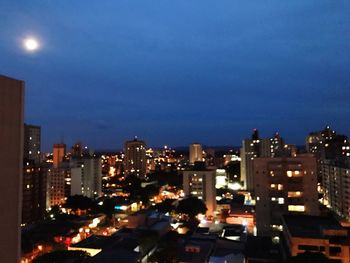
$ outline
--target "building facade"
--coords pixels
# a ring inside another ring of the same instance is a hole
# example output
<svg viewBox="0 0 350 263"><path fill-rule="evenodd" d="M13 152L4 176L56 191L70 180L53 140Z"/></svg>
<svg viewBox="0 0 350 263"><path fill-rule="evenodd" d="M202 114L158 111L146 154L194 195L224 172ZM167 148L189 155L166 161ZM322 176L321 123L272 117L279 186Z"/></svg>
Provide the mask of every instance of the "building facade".
<svg viewBox="0 0 350 263"><path fill-rule="evenodd" d="M256 223L258 235L268 236L281 229L281 216L290 213L295 213L311 215L319 215L319 208L317 186L317 171L316 160L314 156L310 154L305 154L294 157L258 158L254 159L254 181L255 185L254 189L256 202Z"/></svg>
<svg viewBox="0 0 350 263"><path fill-rule="evenodd" d="M31 160L32 160L36 163L40 163L41 149L41 130L40 126L36 126L32 125L24 124L24 159Z"/></svg>
<svg viewBox="0 0 350 263"><path fill-rule="evenodd" d="M71 195L83 195L92 198L102 195L102 167L101 158L95 156L92 154L89 156L85 156L79 159L73 159L71 163L70 177Z"/></svg>
<svg viewBox="0 0 350 263"><path fill-rule="evenodd" d="M208 210L207 211L207 215L213 216L216 209L216 186L215 188L216 180L216 170L203 170L199 171L183 171L183 187L184 193L187 197L191 195L197 197L203 201L206 205Z"/></svg>
<svg viewBox="0 0 350 263"><path fill-rule="evenodd" d="M350 191L349 193L350 185L350 163L342 162L338 162L330 160L325 160L321 165L320 171L322 182L323 203L327 206L339 216L345 219L350 220Z"/></svg>
<svg viewBox="0 0 350 263"><path fill-rule="evenodd" d="M61 163L64 159L66 152L66 145L61 143L62 144L54 144L53 149L53 166L54 168L58 168L59 167Z"/></svg>
<svg viewBox="0 0 350 263"><path fill-rule="evenodd" d="M23 165L22 192L22 224L26 224L35 222L43 219L46 209L47 185L47 177L45 173L45 169L43 168L33 160L25 160Z"/></svg>
<svg viewBox="0 0 350 263"><path fill-rule="evenodd" d="M24 112L24 82L22 81L6 77L0 75L0 141L0 158L1 162L0 169L0 190L2 197L0 200L0 207L3 212L0 218L0 230L1 234L0 241L4 253L0 253L0 262L20 262L20 248L21 240L20 236L21 212L22 206L21 202L22 184L23 150L24 124L23 120Z"/></svg>
<svg viewBox="0 0 350 263"><path fill-rule="evenodd" d="M196 162L202 162L203 160L203 154L202 145L198 143L194 143L189 146L189 158L190 164L194 164Z"/></svg>
<svg viewBox="0 0 350 263"><path fill-rule="evenodd" d="M125 173L126 175L133 174L137 175L139 177L144 177L146 174L147 161L146 158L146 145L144 141L135 138L135 139L131 141L127 141L125 144L124 150L125 154L124 161L124 167Z"/></svg>
<svg viewBox="0 0 350 263"><path fill-rule="evenodd" d="M273 142L269 139L260 139L259 136L258 130L254 129L251 139L243 139L242 146L240 151L241 161L241 179L243 182L243 187L249 191L253 191L254 187L253 162L255 158L262 157L270 157L273 151L271 147Z"/></svg>

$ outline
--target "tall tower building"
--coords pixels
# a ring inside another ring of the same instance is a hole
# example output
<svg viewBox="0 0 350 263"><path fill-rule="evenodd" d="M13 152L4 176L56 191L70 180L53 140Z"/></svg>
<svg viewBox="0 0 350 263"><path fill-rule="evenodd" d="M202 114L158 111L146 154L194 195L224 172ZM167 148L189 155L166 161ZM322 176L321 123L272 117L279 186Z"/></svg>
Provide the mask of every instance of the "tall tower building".
<svg viewBox="0 0 350 263"><path fill-rule="evenodd" d="M46 204L47 182L47 177L44 168L37 164L36 164L34 160L24 160L23 174L22 183L23 181L22 204L22 223L25 224L32 223L39 220L43 219L44 215L46 211Z"/></svg>
<svg viewBox="0 0 350 263"><path fill-rule="evenodd" d="M0 191L2 196L0 199L0 208L3 212L0 217L0 234L1 232L0 242L3 253L0 253L0 262L20 262L20 248L21 240L20 235L21 213L22 173L24 125L23 121L24 109L24 82L0 75L0 141Z"/></svg>
<svg viewBox="0 0 350 263"><path fill-rule="evenodd" d="M31 223L42 219L46 211L46 194L47 190L46 187L47 179L41 166L40 159L41 161L41 128L38 126L24 124L24 143L23 147L24 151L24 165L22 183L23 183L22 202L22 223L25 224Z"/></svg>
<svg viewBox="0 0 350 263"><path fill-rule="evenodd" d="M254 167L253 171L254 177L254 187L256 203L256 218L258 235L270 235L275 231L281 230L281 217L283 214L292 213L312 215L319 215L319 208L317 186L317 171L316 160L314 156L310 154L305 154L294 157L254 158Z"/></svg>
<svg viewBox="0 0 350 263"><path fill-rule="evenodd" d="M124 148L125 154L124 167L126 175L132 174L136 174L137 176L142 177L146 175L146 168L147 164L146 159L146 145L144 141L139 140L138 141L136 137L135 139L131 141L127 141L125 144L125 150Z"/></svg>
<svg viewBox="0 0 350 263"><path fill-rule="evenodd" d="M38 126L24 124L24 159L29 160L33 160L36 164L40 163L41 147L41 128Z"/></svg>
<svg viewBox="0 0 350 263"><path fill-rule="evenodd" d="M197 197L203 201L206 205L208 210L207 211L207 215L213 216L216 209L216 170L210 170L202 170L184 171L183 176L183 187L185 195L187 196L191 195Z"/></svg>
<svg viewBox="0 0 350 263"><path fill-rule="evenodd" d="M190 164L193 164L198 161L201 162L203 161L203 156L202 145L198 143L194 143L189 146L189 158Z"/></svg>
<svg viewBox="0 0 350 263"><path fill-rule="evenodd" d="M64 144L54 144L53 149L53 164L54 168L58 168L60 164L63 160L65 156L66 152L66 145Z"/></svg>
<svg viewBox="0 0 350 263"><path fill-rule="evenodd" d="M73 158L71 161L71 168L70 173L71 179L70 183L71 187L71 195L83 195L88 197L93 198L97 196L101 196L102 192L102 167L101 158L95 156L92 150L90 153L84 155L80 158Z"/></svg>
<svg viewBox="0 0 350 263"><path fill-rule="evenodd" d="M241 161L241 179L244 184L244 188L251 192L254 188L253 164L253 159L260 157L271 157L271 139L260 139L259 134L257 129L254 129L251 139L244 139L242 143L242 147L240 151Z"/></svg>

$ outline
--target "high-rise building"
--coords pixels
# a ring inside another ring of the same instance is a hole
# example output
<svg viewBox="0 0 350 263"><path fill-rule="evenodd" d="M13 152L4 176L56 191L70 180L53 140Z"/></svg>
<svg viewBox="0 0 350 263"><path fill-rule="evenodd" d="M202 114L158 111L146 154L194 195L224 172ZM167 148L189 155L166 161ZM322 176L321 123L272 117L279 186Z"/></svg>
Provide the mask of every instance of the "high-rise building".
<svg viewBox="0 0 350 263"><path fill-rule="evenodd" d="M330 159L333 160L343 160L350 156L350 144L347 136L345 135L338 134L328 126L325 129L319 132L313 132L309 134L306 138L306 147L307 151L314 154L320 160Z"/></svg>
<svg viewBox="0 0 350 263"><path fill-rule="evenodd" d="M62 205L70 194L71 193L67 191L67 184L70 185L70 167L68 166L64 166L63 168L62 164L59 168L53 168L53 167L47 170L48 190L47 206L50 207L57 205Z"/></svg>
<svg viewBox="0 0 350 263"><path fill-rule="evenodd" d="M271 157L275 157L279 155L280 152L284 150L284 142L282 138L277 131L274 136L270 139L270 143Z"/></svg>
<svg viewBox="0 0 350 263"><path fill-rule="evenodd" d="M310 154L306 154L293 157L255 158L253 163L254 167L253 171L254 177L254 188L256 203L256 223L258 235L271 235L273 232L281 229L281 215L289 213L294 213L312 215L318 215L319 209L317 186L317 177L316 160L314 156Z"/></svg>
<svg viewBox="0 0 350 263"><path fill-rule="evenodd" d="M183 189L186 196L190 196L191 195L197 197L203 201L206 205L208 209L206 214L213 216L216 209L216 170L204 169L200 170L184 171L183 174Z"/></svg>
<svg viewBox="0 0 350 263"><path fill-rule="evenodd" d="M101 196L102 192L102 167L101 158L95 156L91 150L90 153L86 154L82 157L77 159L73 158L71 161L71 179L70 183L71 187L71 195L83 195L92 198L99 196Z"/></svg>
<svg viewBox="0 0 350 263"><path fill-rule="evenodd" d="M24 82L0 75L0 141L0 158L1 162L0 169L0 190L1 194L0 203L0 208L3 212L0 218L0 242L3 253L0 253L0 262L20 262L20 248L21 240L20 235L21 213L22 173L24 124L23 120L24 110Z"/></svg>
<svg viewBox="0 0 350 263"><path fill-rule="evenodd" d="M203 154L202 145L198 143L194 143L189 146L189 158L190 164L194 164L196 162L202 162L203 160Z"/></svg>
<svg viewBox="0 0 350 263"><path fill-rule="evenodd" d="M41 128L38 126L24 124L24 159L28 160L32 160L36 163L40 163L41 147Z"/></svg>
<svg viewBox="0 0 350 263"><path fill-rule="evenodd" d="M72 146L72 149L71 154L73 158L77 158L81 157L83 153L82 146L80 142L76 143Z"/></svg>
<svg viewBox="0 0 350 263"><path fill-rule="evenodd" d="M325 205L326 205L339 216L347 220L350 220L350 194L349 190L350 186L350 163L343 162L339 162L332 160L325 160L320 167L320 172L322 183L323 201Z"/></svg>
<svg viewBox="0 0 350 263"><path fill-rule="evenodd" d="M142 177L146 175L146 168L147 164L146 157L146 146L145 142L136 138L134 140L125 142L125 152L124 167L126 175L133 174L138 175L136 176Z"/></svg>
<svg viewBox="0 0 350 263"><path fill-rule="evenodd" d="M65 156L66 152L66 145L64 144L54 144L53 149L53 164L54 168L58 168L61 163L63 160Z"/></svg>
<svg viewBox="0 0 350 263"><path fill-rule="evenodd" d="M258 129L253 129L252 139L244 139L242 143L242 147L240 151L241 161L241 179L245 185L243 187L251 192L254 188L253 164L253 159L260 157L270 157L272 153L271 152L271 139L259 139Z"/></svg>
<svg viewBox="0 0 350 263"><path fill-rule="evenodd" d="M38 126L24 124L24 158L23 162L24 166L23 173L23 177L22 212L22 224L28 224L43 219L46 209L46 204L47 180L44 167L41 167L40 159L41 155L41 128Z"/></svg>
<svg viewBox="0 0 350 263"><path fill-rule="evenodd" d="M25 224L32 223L39 220L43 219L44 215L46 211L46 203L47 181L47 177L45 171L45 169L38 164L33 160L24 160L22 186L22 223Z"/></svg>

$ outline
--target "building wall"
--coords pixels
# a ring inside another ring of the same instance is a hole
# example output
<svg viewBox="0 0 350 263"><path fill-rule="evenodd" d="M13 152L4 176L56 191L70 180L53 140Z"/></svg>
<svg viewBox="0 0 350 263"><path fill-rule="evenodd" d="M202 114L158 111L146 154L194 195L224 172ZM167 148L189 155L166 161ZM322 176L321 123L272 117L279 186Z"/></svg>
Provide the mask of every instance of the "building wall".
<svg viewBox="0 0 350 263"><path fill-rule="evenodd" d="M46 192L47 184L46 175L41 167L33 161L24 161L22 184L23 183L22 190L23 188L22 197L22 223L25 224L31 223L43 219L46 209Z"/></svg>
<svg viewBox="0 0 350 263"><path fill-rule="evenodd" d="M32 160L36 163L40 163L41 147L41 128L38 126L24 124L24 159L31 160Z"/></svg>
<svg viewBox="0 0 350 263"><path fill-rule="evenodd" d="M71 195L82 195L82 168L80 167L75 167L71 168Z"/></svg>
<svg viewBox="0 0 350 263"><path fill-rule="evenodd" d="M4 253L0 253L0 262L20 262L20 234L21 214L22 172L23 150L23 134L24 90L24 82L2 76L0 76L0 142L0 158L1 162L0 169L0 189L1 195L0 202L0 206L2 213L0 219L0 230L1 236L0 238L1 248Z"/></svg>
<svg viewBox="0 0 350 263"><path fill-rule="evenodd" d="M259 139L255 140L245 139L242 143L242 147L240 151L241 159L241 179L244 183L244 189L249 191L253 191L255 183L254 184L253 163L253 159L260 157L271 157L271 144L270 139Z"/></svg>
<svg viewBox="0 0 350 263"><path fill-rule="evenodd" d="M53 151L53 164L54 168L58 168L61 163L62 162L65 155L66 149L66 145L64 144L54 144Z"/></svg>
<svg viewBox="0 0 350 263"><path fill-rule="evenodd" d="M311 215L318 215L319 211L318 195L317 190L316 159L311 155L300 155L296 157L274 158L258 158L254 159L254 177L255 185L254 189L256 198L256 218L258 235L271 235L273 225L277 231L281 223L281 215L289 213L301 213Z"/></svg>
<svg viewBox="0 0 350 263"><path fill-rule="evenodd" d="M203 153L201 144L196 143L189 145L189 160L191 164L193 164L198 161L200 162L203 161Z"/></svg>
<svg viewBox="0 0 350 263"><path fill-rule="evenodd" d="M126 175L131 174L135 174L140 177L142 177L146 175L146 168L147 164L146 157L146 146L144 142L135 139L135 140L126 142L124 152L125 150L125 155L124 166Z"/></svg>
<svg viewBox="0 0 350 263"><path fill-rule="evenodd" d="M66 180L67 174L69 171L67 169L63 168L52 168L48 170L49 186L49 207L51 207L57 205L61 205L65 202L66 194Z"/></svg>
<svg viewBox="0 0 350 263"><path fill-rule="evenodd" d="M101 159L93 156L85 157L80 159L76 159L72 161L71 166L71 195L83 195L92 198L96 196L101 196L102 192L102 168Z"/></svg>
<svg viewBox="0 0 350 263"><path fill-rule="evenodd" d="M338 163L330 161L325 161L321 163L320 170L321 177L324 196L324 204L326 205L336 213L340 216L350 221L350 193L348 189L350 189L350 165L343 163Z"/></svg>
<svg viewBox="0 0 350 263"><path fill-rule="evenodd" d="M210 170L208 171L184 171L183 176L183 187L185 195L187 196L191 195L203 200L207 207L208 208L207 213L209 215L214 215L214 211L216 210L216 190L215 186L216 182L215 183L216 170Z"/></svg>
<svg viewBox="0 0 350 263"><path fill-rule="evenodd" d="M350 248L348 244L336 244L329 241L332 240L326 237L322 238L300 237L294 237L290 234L287 226L283 223L283 234L286 246L287 252L289 256L296 256L307 251L324 253L328 258L338 260L343 263L347 263L350 262ZM335 253L331 250L336 247L341 250L340 253Z"/></svg>

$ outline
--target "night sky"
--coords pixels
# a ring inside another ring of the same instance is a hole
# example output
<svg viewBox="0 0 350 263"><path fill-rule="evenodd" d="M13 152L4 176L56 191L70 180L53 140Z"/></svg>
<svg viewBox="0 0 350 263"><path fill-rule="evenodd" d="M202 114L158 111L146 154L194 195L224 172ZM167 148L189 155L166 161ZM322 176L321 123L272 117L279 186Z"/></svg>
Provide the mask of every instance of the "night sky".
<svg viewBox="0 0 350 263"><path fill-rule="evenodd" d="M263 136L271 136L277 129L288 143L302 144L307 133L314 130L320 130L328 123L340 133L350 134L349 118L350 114L350 0L295 0L291 1L271 0L264 1L258 0L197 0L105 0L101 1L77 0L0 0L0 73L26 81L25 119L27 123L40 125L42 129L42 142L44 151L50 149L52 144L63 140L69 145L78 140L96 149L121 149L124 141L136 135L144 140L151 146L169 145L180 146L196 141L208 145L240 145L242 138L250 136L252 128L258 128ZM31 53L24 50L22 40L29 36L37 38L40 42L40 49Z"/></svg>

